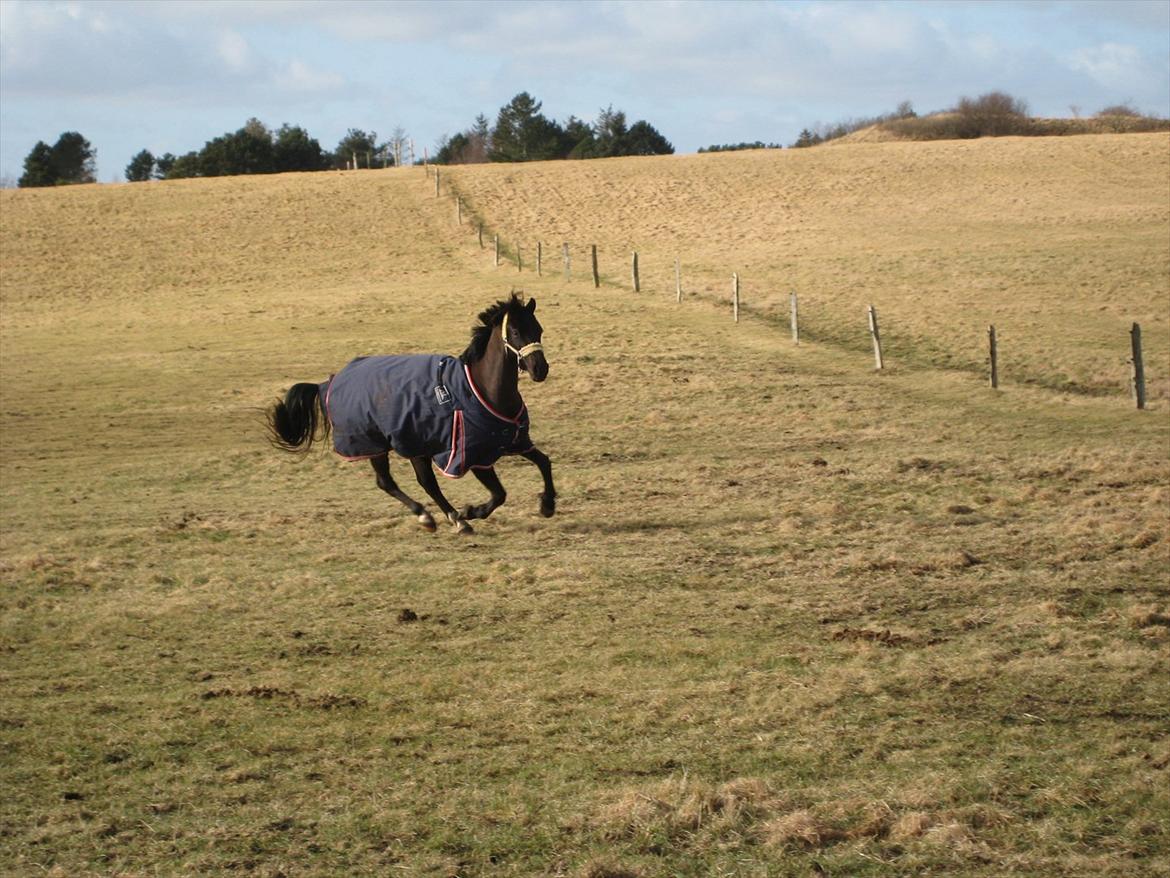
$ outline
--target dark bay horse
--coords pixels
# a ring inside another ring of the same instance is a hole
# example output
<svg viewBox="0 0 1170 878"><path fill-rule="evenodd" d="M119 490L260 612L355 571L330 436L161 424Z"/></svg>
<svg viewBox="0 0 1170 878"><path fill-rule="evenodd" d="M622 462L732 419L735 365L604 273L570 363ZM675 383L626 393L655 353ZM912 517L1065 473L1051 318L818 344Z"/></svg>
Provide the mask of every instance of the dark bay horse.
<svg viewBox="0 0 1170 878"><path fill-rule="evenodd" d="M315 441L332 435L335 452L349 460L369 460L375 472L377 486L404 504L427 530L436 530L434 518L417 502L400 489L390 474L389 454L391 450L410 460L419 483L459 533L473 533L469 520L487 518L507 497L493 466L502 455L517 454L536 464L544 480L544 491L540 495L540 513L547 517L554 515L556 495L550 461L529 439L527 409L518 388L518 371L525 370L535 382L544 382L549 370L541 342L543 329L535 317L536 300L524 303L513 293L509 299L497 302L480 314L469 345L461 356L417 355L359 357L322 384L297 383L267 411L270 439L276 447L289 452L307 451ZM490 491L489 501L457 511L442 494L433 469L457 479L469 471Z"/></svg>

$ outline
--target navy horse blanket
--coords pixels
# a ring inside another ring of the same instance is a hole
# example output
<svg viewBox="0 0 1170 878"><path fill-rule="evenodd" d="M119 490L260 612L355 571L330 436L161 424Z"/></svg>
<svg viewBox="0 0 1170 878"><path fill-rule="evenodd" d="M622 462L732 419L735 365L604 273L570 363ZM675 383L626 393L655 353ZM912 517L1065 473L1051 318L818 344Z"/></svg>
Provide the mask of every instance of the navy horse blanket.
<svg viewBox="0 0 1170 878"><path fill-rule="evenodd" d="M526 453L534 447L529 437L529 417L525 406L512 418L498 412L489 405L474 384L469 368L457 358L443 355L401 355L357 358L319 388L332 429L335 452L349 460L370 459L392 450L405 457L431 457L442 474L459 479L471 468L489 468L503 455Z"/></svg>

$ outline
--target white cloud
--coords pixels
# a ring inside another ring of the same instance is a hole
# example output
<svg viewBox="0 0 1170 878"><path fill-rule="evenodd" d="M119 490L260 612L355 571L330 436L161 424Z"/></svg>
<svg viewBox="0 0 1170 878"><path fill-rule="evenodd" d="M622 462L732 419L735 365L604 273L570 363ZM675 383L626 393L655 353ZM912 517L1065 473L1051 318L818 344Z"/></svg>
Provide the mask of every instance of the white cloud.
<svg viewBox="0 0 1170 878"><path fill-rule="evenodd" d="M236 73L248 71L251 66L251 52L247 40L237 32L233 30L225 30L220 35L217 48L219 57L231 72Z"/></svg>
<svg viewBox="0 0 1170 878"><path fill-rule="evenodd" d="M1144 64L1141 52L1133 46L1108 42L1097 46L1082 48L1070 54L1068 60L1069 65L1072 69L1082 71L1103 84L1111 86L1125 86L1132 82L1135 76L1143 75Z"/></svg>
<svg viewBox="0 0 1170 878"><path fill-rule="evenodd" d="M240 23L228 27L219 14L207 15L207 4L199 4L203 18L193 17L194 8L188 4L29 3L0 0L0 86L6 101L81 98L95 100L149 102L164 105L234 103L250 99L263 103L270 101L272 88L282 95L303 92L322 94L341 88L346 79L338 72L319 68L302 59L273 56L257 47ZM226 5L209 7L216 13L237 8Z"/></svg>
<svg viewBox="0 0 1170 878"><path fill-rule="evenodd" d="M274 84L291 91L313 93L336 91L344 85L345 78L335 73L317 70L300 60L295 59L286 64L277 72Z"/></svg>

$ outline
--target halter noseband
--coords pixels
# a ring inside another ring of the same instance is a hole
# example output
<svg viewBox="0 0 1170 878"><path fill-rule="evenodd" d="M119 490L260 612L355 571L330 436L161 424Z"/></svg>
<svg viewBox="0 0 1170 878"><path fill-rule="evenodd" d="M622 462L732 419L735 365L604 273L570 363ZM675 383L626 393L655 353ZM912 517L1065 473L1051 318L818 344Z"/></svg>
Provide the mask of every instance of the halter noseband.
<svg viewBox="0 0 1170 878"><path fill-rule="evenodd" d="M537 342L529 343L518 349L511 345L507 337L508 314L505 313L501 325L501 335L505 349L515 354L519 360L537 351L543 351L542 343Z"/></svg>

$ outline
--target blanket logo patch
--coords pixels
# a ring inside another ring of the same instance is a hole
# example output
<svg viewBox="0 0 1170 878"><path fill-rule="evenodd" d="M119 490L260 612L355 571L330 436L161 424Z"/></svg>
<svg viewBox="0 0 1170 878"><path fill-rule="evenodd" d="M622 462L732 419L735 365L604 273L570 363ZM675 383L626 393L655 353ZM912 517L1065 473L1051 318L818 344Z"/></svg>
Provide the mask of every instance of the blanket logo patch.
<svg viewBox="0 0 1170 878"><path fill-rule="evenodd" d="M440 384L440 385L435 386L434 391L435 396L439 404L445 405L451 402L452 397L450 392L445 385Z"/></svg>

